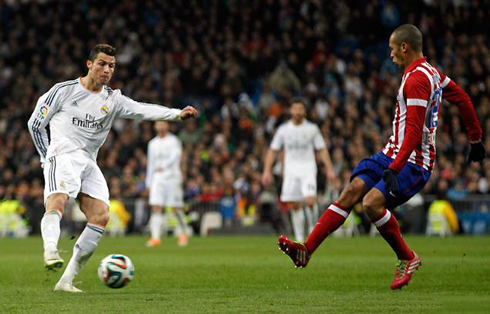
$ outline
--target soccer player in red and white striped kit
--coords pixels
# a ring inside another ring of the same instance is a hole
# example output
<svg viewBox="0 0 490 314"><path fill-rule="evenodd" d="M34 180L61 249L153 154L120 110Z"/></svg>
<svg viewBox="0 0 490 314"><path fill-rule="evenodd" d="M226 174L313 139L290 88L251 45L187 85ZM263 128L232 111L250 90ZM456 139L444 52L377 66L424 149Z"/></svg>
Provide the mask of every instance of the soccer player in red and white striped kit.
<svg viewBox="0 0 490 314"><path fill-rule="evenodd" d="M404 68L404 72L398 93L392 134L383 151L361 161L353 172L350 183L342 192L339 198L325 211L304 243L294 242L283 236L279 237L279 248L292 259L296 267L306 267L311 256L326 237L340 227L348 216L352 207L358 202L362 202L362 207L382 236L395 252L398 259L391 289L399 289L408 284L414 271L422 265L418 255L408 247L401 235L397 220L389 211L395 207L404 203L423 188L429 179L434 167L436 150L435 144L438 115L442 99L457 105L464 123L471 145L467 161L481 161L487 156L482 141L482 131L473 105L468 95L453 81L427 62L422 52L422 35L419 29L413 25L406 24L397 28L390 36L389 45L393 62L397 65Z"/></svg>

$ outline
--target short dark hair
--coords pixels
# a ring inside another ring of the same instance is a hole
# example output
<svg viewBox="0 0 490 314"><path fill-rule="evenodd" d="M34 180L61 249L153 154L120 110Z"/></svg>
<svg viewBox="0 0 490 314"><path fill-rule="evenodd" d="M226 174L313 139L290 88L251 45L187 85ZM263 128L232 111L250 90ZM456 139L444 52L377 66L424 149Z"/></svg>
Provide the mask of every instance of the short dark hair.
<svg viewBox="0 0 490 314"><path fill-rule="evenodd" d="M422 52L423 41L423 37L421 31L415 26L411 24L404 24L395 29L393 33L395 41L399 44L403 42L407 43L414 51L418 52Z"/></svg>
<svg viewBox="0 0 490 314"><path fill-rule="evenodd" d="M90 52L88 60L94 61L97 57L100 52L104 53L110 56L115 56L116 50L116 48L108 44L98 44L94 46Z"/></svg>
<svg viewBox="0 0 490 314"><path fill-rule="evenodd" d="M304 107L306 110L308 106L308 103L306 99L302 97L294 97L294 99L293 97L289 103L290 107L291 106L296 103L301 103Z"/></svg>

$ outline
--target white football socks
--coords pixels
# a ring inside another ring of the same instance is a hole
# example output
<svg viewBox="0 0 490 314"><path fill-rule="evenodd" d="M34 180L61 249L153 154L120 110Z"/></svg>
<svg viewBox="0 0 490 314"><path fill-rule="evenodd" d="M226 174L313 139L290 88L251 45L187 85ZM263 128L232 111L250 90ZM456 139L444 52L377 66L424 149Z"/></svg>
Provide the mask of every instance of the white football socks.
<svg viewBox="0 0 490 314"><path fill-rule="evenodd" d="M319 218L319 207L317 202L315 202L313 208L312 207L313 221L315 225Z"/></svg>
<svg viewBox="0 0 490 314"><path fill-rule="evenodd" d="M308 229L308 233L311 233L315 226L316 222L318 219L318 206L316 202L313 207L305 206L305 212Z"/></svg>
<svg viewBox="0 0 490 314"><path fill-rule="evenodd" d="M308 233L312 233L310 232L312 231L314 226L312 209L311 209L307 206L306 205L304 209L306 220L306 221L308 229Z"/></svg>
<svg viewBox="0 0 490 314"><path fill-rule="evenodd" d="M41 231L43 242L45 252L46 251L56 251L61 232L60 229L60 222L62 217L61 213L57 210L48 210L44 215L41 221Z"/></svg>
<svg viewBox="0 0 490 314"><path fill-rule="evenodd" d="M177 225L175 229L175 235L178 236L182 235L182 234L186 235L186 230L187 226L185 218L185 214L183 210L179 208L174 210L177 222Z"/></svg>
<svg viewBox="0 0 490 314"><path fill-rule="evenodd" d="M80 271L88 260L95 250L99 241L102 237L105 229L99 226L87 223L86 227L81 234L76 243L73 250L73 255L70 260L59 282L72 282L74 278Z"/></svg>
<svg viewBox="0 0 490 314"><path fill-rule="evenodd" d="M304 242L305 232L305 216L304 212L301 208L297 210L291 210L293 229L296 241L303 242Z"/></svg>
<svg viewBox="0 0 490 314"><path fill-rule="evenodd" d="M153 211L150 218L149 225L150 230L151 238L154 239L160 240L162 227L163 219L163 215L161 211Z"/></svg>

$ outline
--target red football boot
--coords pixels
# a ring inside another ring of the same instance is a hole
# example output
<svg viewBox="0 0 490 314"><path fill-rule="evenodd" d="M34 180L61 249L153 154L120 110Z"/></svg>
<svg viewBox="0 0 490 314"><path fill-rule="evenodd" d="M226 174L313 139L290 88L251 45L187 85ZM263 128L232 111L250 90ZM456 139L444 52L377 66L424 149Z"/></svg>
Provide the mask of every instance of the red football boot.
<svg viewBox="0 0 490 314"><path fill-rule="evenodd" d="M310 258L310 254L308 253L307 249L303 243L298 242L294 242L290 240L285 236L281 235L278 239L279 248L283 253L288 255L292 260L296 268L301 268L306 267L308 263Z"/></svg>
<svg viewBox="0 0 490 314"><path fill-rule="evenodd" d="M417 270L422 264L420 259L418 255L414 251L414 258L411 260L398 260L396 267L395 277L393 281L390 286L392 290L399 289L408 284L415 270Z"/></svg>

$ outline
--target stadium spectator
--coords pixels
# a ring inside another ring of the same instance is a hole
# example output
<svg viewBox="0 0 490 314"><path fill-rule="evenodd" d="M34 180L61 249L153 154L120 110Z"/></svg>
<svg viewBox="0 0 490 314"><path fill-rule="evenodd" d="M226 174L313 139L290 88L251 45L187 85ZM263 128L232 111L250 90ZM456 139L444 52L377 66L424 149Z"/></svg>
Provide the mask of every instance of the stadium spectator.
<svg viewBox="0 0 490 314"><path fill-rule="evenodd" d="M490 88L489 11L487 2L471 1L412 1L409 6L406 2L366 0L361 2L287 1L248 1L241 4L234 1L146 2L135 4L129 1L106 0L106 6L100 7L95 0L65 1L4 1L0 3L0 138L0 197L14 199L17 185L24 179L35 192L42 179L37 154L24 126L40 94L59 80L70 79L84 72L83 66L88 50L96 42L109 42L119 47L118 68L111 85L133 98L180 108L190 104L200 104L204 117L188 131L192 136L183 136L186 201L197 200L210 179L207 156L213 144L214 130L206 131L207 123L217 118L219 124L234 124L238 121L221 120L220 113L226 99L237 104L240 92L246 92L257 109L257 120L252 120L254 136L241 139L234 127L219 130L225 135L229 156L220 158L238 177L245 154L251 154L261 163L265 151L253 147L261 143L267 144L278 125L287 119L283 106L287 92L273 92L267 82L281 60L299 80L297 93L309 98L315 109L319 118L315 121L328 141L330 154L341 150L343 162L339 169L340 189L348 182L349 172L359 160L379 150L389 135L393 102L399 82L396 68L389 59L385 40L396 25L409 22L421 27L427 47L428 61L437 66L470 94L485 134L490 127L489 92ZM484 194L490 167L489 161L471 167L471 176L466 176L468 166L464 158L468 144L453 108L444 106L440 113L437 148L447 159L441 167L441 158L423 194L436 194L438 182L443 175L452 189L460 180L462 189ZM105 176L123 181L123 170L137 178L146 167L146 156L137 156L137 146L145 153L147 143L154 135L146 123L117 122L100 152L98 161ZM359 78L363 87L359 98L346 92L350 80ZM40 228L32 209L25 208L34 232ZM124 197L145 197L138 187ZM352 150L354 139L365 148ZM480 188L469 188L472 182L480 182ZM249 141L244 149L237 149L245 139ZM128 159L133 159L132 166L125 169ZM421 14L413 14L412 7L417 7ZM350 77L349 69L355 69L354 78Z"/></svg>

